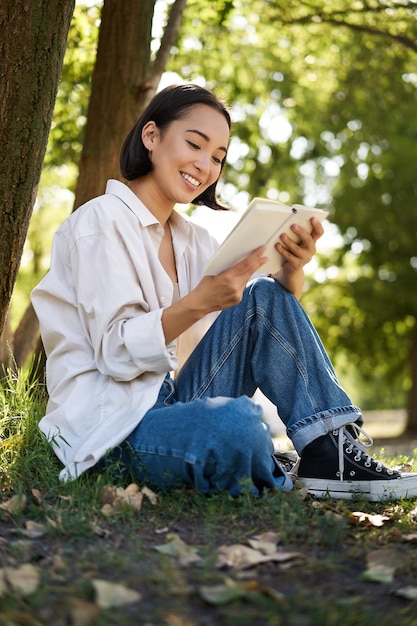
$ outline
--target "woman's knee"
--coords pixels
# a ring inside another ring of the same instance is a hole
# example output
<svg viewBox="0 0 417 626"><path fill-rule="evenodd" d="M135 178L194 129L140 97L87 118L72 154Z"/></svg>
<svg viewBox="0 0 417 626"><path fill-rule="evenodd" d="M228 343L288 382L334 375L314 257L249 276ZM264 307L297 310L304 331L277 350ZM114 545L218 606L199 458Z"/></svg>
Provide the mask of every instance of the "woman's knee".
<svg viewBox="0 0 417 626"><path fill-rule="evenodd" d="M259 446L264 447L266 442L270 440L270 435L267 427L263 421L263 411L261 406L256 404L248 396L242 396L238 398L214 398L209 400L213 408L213 417L215 422L212 426L211 434L217 441L219 445L223 445L230 450L249 450L258 448Z"/></svg>
<svg viewBox="0 0 417 626"><path fill-rule="evenodd" d="M260 276L249 283L246 289L249 295L257 298L266 296L269 300L272 293L275 297L279 296L285 298L291 298L295 297L276 280L269 276Z"/></svg>

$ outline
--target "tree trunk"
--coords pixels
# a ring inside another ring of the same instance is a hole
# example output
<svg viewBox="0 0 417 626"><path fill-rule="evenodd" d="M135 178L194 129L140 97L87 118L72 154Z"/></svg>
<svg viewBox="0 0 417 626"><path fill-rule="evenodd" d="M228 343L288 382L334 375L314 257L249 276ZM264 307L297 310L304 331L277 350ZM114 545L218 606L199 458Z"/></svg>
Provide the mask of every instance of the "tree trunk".
<svg viewBox="0 0 417 626"><path fill-rule="evenodd" d="M74 210L89 199L104 193L106 182L109 178L120 178L119 154L124 139L146 105L155 93L169 56L171 48L177 39L186 0L176 0L171 6L168 20L155 61L151 62L151 32L155 0L143 0L139 3L135 0L105 0L102 13L96 63L95 63L86 129L79 169Z"/></svg>
<svg viewBox="0 0 417 626"><path fill-rule="evenodd" d="M3 329L3 331L0 336L0 380L2 379L8 368L14 368L14 362L13 353L14 349L13 342L13 335L10 322L10 314L9 309L6 313Z"/></svg>
<svg viewBox="0 0 417 626"><path fill-rule="evenodd" d="M39 331L39 326L35 311L31 303L30 302L14 334L14 359L17 367L23 366L29 356L35 349L38 343Z"/></svg>
<svg viewBox="0 0 417 626"><path fill-rule="evenodd" d="M411 360L411 371L412 385L409 393L408 410L406 429L406 432L415 435L417 432L417 322L414 328L412 339Z"/></svg>
<svg viewBox="0 0 417 626"><path fill-rule="evenodd" d="M135 0L105 0L102 13L96 62L94 68L86 129L80 163L74 209L93 197L103 194L108 178L119 178L119 155L122 142L137 118L144 91L144 84L150 68L150 51L152 22L155 0L143 0L139 3Z"/></svg>
<svg viewBox="0 0 417 626"><path fill-rule="evenodd" d="M65 50L69 27L76 0L2 0L0 7L0 46L2 61L0 72L0 126L2 135L0 145L0 334L3 328L18 270L42 167Z"/></svg>

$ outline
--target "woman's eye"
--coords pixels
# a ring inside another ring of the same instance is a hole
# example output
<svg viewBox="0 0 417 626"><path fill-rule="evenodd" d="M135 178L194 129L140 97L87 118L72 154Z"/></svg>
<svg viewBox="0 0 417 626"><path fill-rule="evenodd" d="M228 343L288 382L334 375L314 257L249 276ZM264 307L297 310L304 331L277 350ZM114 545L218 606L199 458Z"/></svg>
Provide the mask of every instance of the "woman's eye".
<svg viewBox="0 0 417 626"><path fill-rule="evenodd" d="M192 148L197 150L200 149L199 145L196 144L188 140L187 142Z"/></svg>
<svg viewBox="0 0 417 626"><path fill-rule="evenodd" d="M222 159L218 157L215 157L214 155L213 160L216 164L221 165L222 161Z"/></svg>

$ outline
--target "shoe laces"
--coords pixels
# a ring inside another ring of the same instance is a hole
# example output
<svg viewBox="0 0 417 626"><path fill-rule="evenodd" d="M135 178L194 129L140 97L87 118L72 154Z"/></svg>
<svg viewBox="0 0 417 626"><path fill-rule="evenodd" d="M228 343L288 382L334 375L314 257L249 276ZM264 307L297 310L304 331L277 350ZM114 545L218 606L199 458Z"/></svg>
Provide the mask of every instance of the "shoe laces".
<svg viewBox="0 0 417 626"><path fill-rule="evenodd" d="M376 466L375 470L378 472L382 471L383 467L382 463L373 460L371 456L367 454L366 449L372 447L373 443L372 437L355 423L351 423L349 426L349 431L344 425L332 433L338 437L338 450L339 472L340 481L343 481L344 477L344 445L348 444L345 451L350 454L355 451L354 461L361 461L363 455L367 456L364 463L365 467L371 467L371 463L374 462ZM365 441L359 439L362 437L365 438Z"/></svg>

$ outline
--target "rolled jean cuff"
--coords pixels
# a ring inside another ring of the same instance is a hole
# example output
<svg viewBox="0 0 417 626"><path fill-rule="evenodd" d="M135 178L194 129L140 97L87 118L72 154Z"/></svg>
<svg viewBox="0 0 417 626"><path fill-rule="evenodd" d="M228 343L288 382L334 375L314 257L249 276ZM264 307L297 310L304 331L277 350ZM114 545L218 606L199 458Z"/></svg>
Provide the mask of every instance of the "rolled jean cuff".
<svg viewBox="0 0 417 626"><path fill-rule="evenodd" d="M334 408L323 411L316 414L302 419L287 430L287 435L291 440L298 454L301 454L302 450L310 443L316 439L327 434L332 431L351 423L356 423L362 426L363 420L361 409L353 405L349 405L342 407Z"/></svg>
<svg viewBox="0 0 417 626"><path fill-rule="evenodd" d="M291 478L281 465L275 460L276 465L282 473L282 476L278 477L275 477L276 486L279 490L287 492L291 491L293 488L293 482Z"/></svg>

